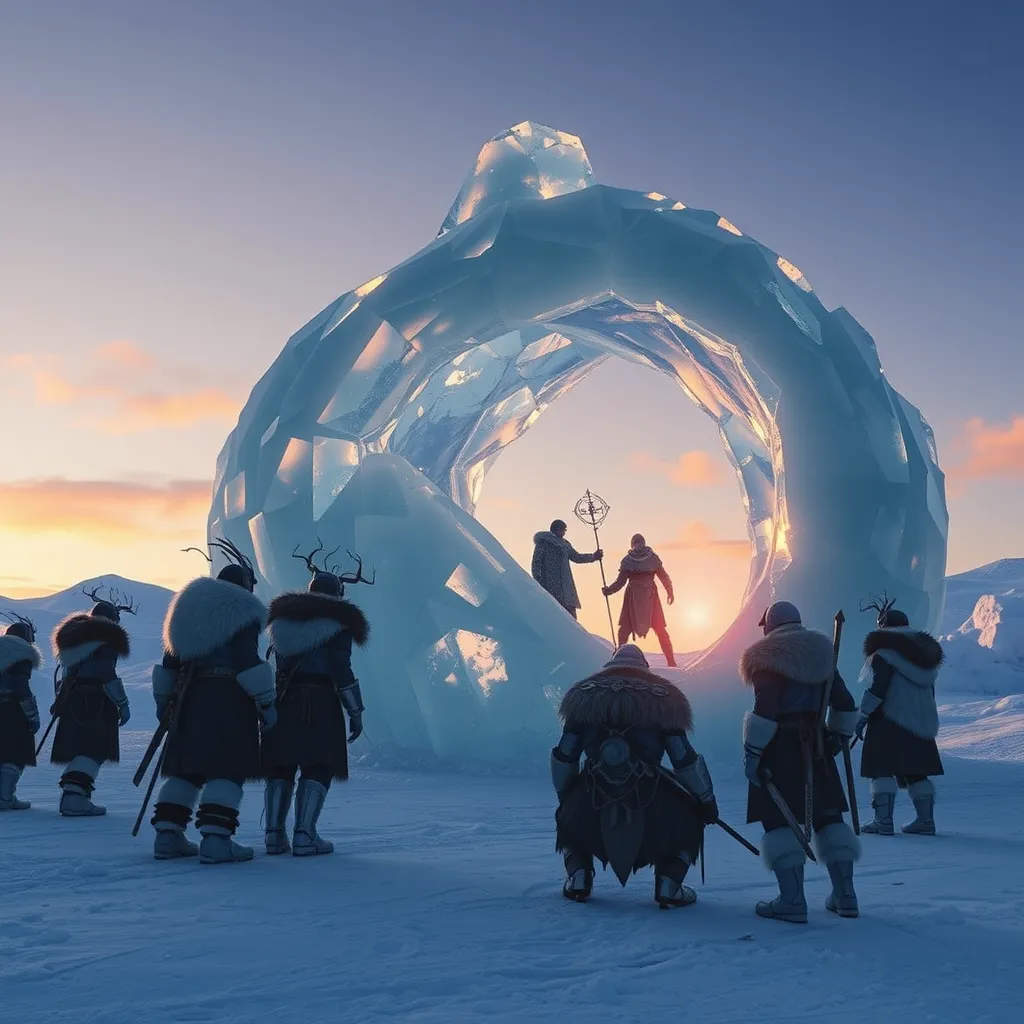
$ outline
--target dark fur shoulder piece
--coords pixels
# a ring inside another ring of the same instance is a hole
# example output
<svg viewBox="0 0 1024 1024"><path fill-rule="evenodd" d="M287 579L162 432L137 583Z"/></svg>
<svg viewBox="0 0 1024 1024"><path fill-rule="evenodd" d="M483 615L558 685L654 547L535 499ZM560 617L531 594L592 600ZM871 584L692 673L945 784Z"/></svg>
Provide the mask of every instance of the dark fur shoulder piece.
<svg viewBox="0 0 1024 1024"><path fill-rule="evenodd" d="M880 629L868 633L864 640L863 651L865 658L869 658L879 650L890 649L914 665L926 670L937 669L942 663L945 656L941 645L938 640L926 632L903 627L891 629Z"/></svg>
<svg viewBox="0 0 1024 1024"><path fill-rule="evenodd" d="M52 650L54 658L58 658L61 652L89 643L96 643L113 648L119 658L126 658L130 652L130 644L128 634L120 624L108 619L90 616L84 613L74 613L58 624L52 635Z"/></svg>
<svg viewBox="0 0 1024 1024"><path fill-rule="evenodd" d="M669 733L688 733L692 728L692 710L686 695L669 681L641 669L618 667L606 669L573 685L562 698L559 714L564 723L585 726L593 725L621 729L633 727Z"/></svg>
<svg viewBox="0 0 1024 1024"><path fill-rule="evenodd" d="M820 684L827 681L833 669L833 644L824 634L803 628L781 627L754 643L744 652L739 665L739 672L745 684L752 685L754 673L765 671L774 673L798 684Z"/></svg>
<svg viewBox="0 0 1024 1024"><path fill-rule="evenodd" d="M302 622L318 619L327 619L338 623L352 635L353 642L359 646L365 645L370 635L370 624L361 609L346 599L323 594L295 591L282 593L273 599L269 607L269 620L272 624L275 619L285 619Z"/></svg>

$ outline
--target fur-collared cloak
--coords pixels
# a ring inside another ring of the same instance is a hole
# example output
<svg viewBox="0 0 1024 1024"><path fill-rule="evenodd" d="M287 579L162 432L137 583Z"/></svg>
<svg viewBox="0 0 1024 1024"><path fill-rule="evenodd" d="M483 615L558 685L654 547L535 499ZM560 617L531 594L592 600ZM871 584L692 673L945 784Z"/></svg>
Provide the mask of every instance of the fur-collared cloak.
<svg viewBox="0 0 1024 1024"><path fill-rule="evenodd" d="M861 673L861 681L870 683L873 678L872 659L878 657L893 668L894 672L880 709L885 717L914 735L926 739L933 739L938 735L939 725L934 688L939 669L944 659L944 653L940 643L928 633L907 626L874 630L865 637L863 651L866 661Z"/></svg>
<svg viewBox="0 0 1024 1024"><path fill-rule="evenodd" d="M59 660L64 669L69 669L91 657L100 648L106 646L113 649L118 660L130 655L130 643L128 634L120 624L109 619L84 613L74 613L59 623L52 635L52 651L54 658Z"/></svg>
<svg viewBox="0 0 1024 1024"><path fill-rule="evenodd" d="M819 685L827 682L833 670L833 643L823 634L798 626L788 625L779 627L747 648L739 662L739 673L745 683L752 686L754 674L761 672L771 672L796 684Z"/></svg>
<svg viewBox="0 0 1024 1024"><path fill-rule="evenodd" d="M209 577L200 577L191 581L173 597L165 617L163 627L163 644L165 651L184 662L203 657L228 642L242 630L255 625L262 631L267 625L267 609L261 600L244 588L230 582Z"/></svg>
<svg viewBox="0 0 1024 1024"><path fill-rule="evenodd" d="M33 671L38 669L41 663L41 653L36 646L20 637L12 635L0 635L0 675L19 663L29 662Z"/></svg>
<svg viewBox="0 0 1024 1024"><path fill-rule="evenodd" d="M276 653L283 658L305 654L327 644L331 639L343 631L350 633L354 644L361 647L367 643L370 633L370 626L362 610L344 598L323 594L300 591L284 592L275 598L270 605L267 630L269 639Z"/></svg>
<svg viewBox="0 0 1024 1024"><path fill-rule="evenodd" d="M578 726L605 726L615 729L635 728L652 730L664 734L688 733L692 728L692 710L688 699L680 689L667 680L641 668L616 664L576 683L564 695L558 712L564 724Z"/></svg>

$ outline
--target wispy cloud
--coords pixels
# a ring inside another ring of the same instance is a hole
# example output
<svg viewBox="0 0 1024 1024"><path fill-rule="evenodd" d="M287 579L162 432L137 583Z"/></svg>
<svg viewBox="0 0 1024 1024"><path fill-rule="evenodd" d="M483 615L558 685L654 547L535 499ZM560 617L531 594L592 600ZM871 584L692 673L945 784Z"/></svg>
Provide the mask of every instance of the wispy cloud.
<svg viewBox="0 0 1024 1024"><path fill-rule="evenodd" d="M67 407L77 415L80 423L93 425L105 433L113 435L137 433L156 428L169 429L189 427L208 420L229 421L235 418L242 404L241 397L217 386L194 384L195 372L168 364L131 341L105 343L89 353L82 365L72 364L51 353L20 353L5 357L2 363L10 376L20 375L30 383L35 400L39 405ZM190 383L178 388L167 388L168 380Z"/></svg>
<svg viewBox="0 0 1024 1024"><path fill-rule="evenodd" d="M698 487L713 486L726 480L721 462L702 450L692 450L682 453L675 462L660 460L649 452L641 451L631 453L628 460L629 468L636 473L657 474L680 486Z"/></svg>
<svg viewBox="0 0 1024 1024"><path fill-rule="evenodd" d="M952 449L954 457L947 469L948 475L955 481L1001 478L1019 479L1024 478L1024 416L1018 415L1013 417L1008 425L989 425L983 418L975 417L965 422L961 436L954 441Z"/></svg>
<svg viewBox="0 0 1024 1024"><path fill-rule="evenodd" d="M150 539L166 540L202 537L212 492L212 482L203 480L180 480L161 485L120 481L79 481L57 478L0 482L0 530L26 535L63 534L106 543L120 543Z"/></svg>
<svg viewBox="0 0 1024 1024"><path fill-rule="evenodd" d="M751 556L751 546L749 540L727 539L717 537L712 527L706 523L694 520L685 522L681 527L675 539L659 543L657 549L700 553L728 559L736 559L749 560Z"/></svg>

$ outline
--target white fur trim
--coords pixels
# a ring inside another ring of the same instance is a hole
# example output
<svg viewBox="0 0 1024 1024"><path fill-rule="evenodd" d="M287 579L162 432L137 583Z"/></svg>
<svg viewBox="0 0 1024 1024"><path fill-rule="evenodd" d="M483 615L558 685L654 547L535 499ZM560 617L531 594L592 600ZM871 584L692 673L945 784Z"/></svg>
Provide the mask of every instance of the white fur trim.
<svg viewBox="0 0 1024 1024"><path fill-rule="evenodd" d="M159 792L157 799L157 803L169 803L194 809L198 797L199 791L197 787L183 779L175 777L167 778Z"/></svg>
<svg viewBox="0 0 1024 1024"><path fill-rule="evenodd" d="M261 662L251 668L243 671L237 675L237 682L258 705L265 706L273 703L276 695L275 680L275 674L266 662Z"/></svg>
<svg viewBox="0 0 1024 1024"><path fill-rule="evenodd" d="M286 657L305 654L324 645L343 630L342 623L332 619L320 618L301 621L284 618L275 618L267 627L268 638L274 649L275 654Z"/></svg>
<svg viewBox="0 0 1024 1024"><path fill-rule="evenodd" d="M264 604L253 594L234 584L209 577L201 577L193 580L174 596L165 617L163 631L163 642L165 650L186 661L200 657L227 643L240 630L257 623L261 631L266 627L268 613Z"/></svg>
<svg viewBox="0 0 1024 1024"><path fill-rule="evenodd" d="M909 681L900 669L896 669L881 707L881 713L888 719L914 735L926 739L935 739L939 730L939 722L934 689Z"/></svg>
<svg viewBox="0 0 1024 1024"><path fill-rule="evenodd" d="M763 751L774 736L778 728L777 722L757 715L752 712L747 712L744 717L743 739L744 745L748 745L754 749Z"/></svg>
<svg viewBox="0 0 1024 1024"><path fill-rule="evenodd" d="M227 779L211 779L205 785L202 791L201 804L214 804L232 809L236 811L240 808L243 792L242 787Z"/></svg>
<svg viewBox="0 0 1024 1024"><path fill-rule="evenodd" d="M754 673L765 671L776 673L797 684L818 685L826 683L831 675L833 667L833 652L832 641L821 633L794 625L779 627L767 636L751 645L743 654L739 667L740 676L747 684L751 684Z"/></svg>
<svg viewBox="0 0 1024 1024"><path fill-rule="evenodd" d="M37 647L20 637L11 635L1 635L0 640L0 674L14 665L27 660L31 663L33 670L38 669L41 663L41 652Z"/></svg>
<svg viewBox="0 0 1024 1024"><path fill-rule="evenodd" d="M85 661L103 645L101 641L91 641L61 650L59 656L60 663L65 669L69 669Z"/></svg>
<svg viewBox="0 0 1024 1024"><path fill-rule="evenodd" d="M934 799L936 795L936 788L934 782L929 778L911 784L908 788L908 795L914 800L926 797L931 797Z"/></svg>
<svg viewBox="0 0 1024 1024"><path fill-rule="evenodd" d="M826 730L847 737L853 736L861 712L856 710L848 711L838 711L830 708L826 724Z"/></svg>
<svg viewBox="0 0 1024 1024"><path fill-rule="evenodd" d="M74 772L78 772L88 776L94 783L96 779L101 766L99 762L84 756L80 755L73 758L67 765L64 774Z"/></svg>
<svg viewBox="0 0 1024 1024"><path fill-rule="evenodd" d="M939 671L938 667L926 669L916 665L891 648L881 648L873 653L873 657L877 656L889 664L910 683L925 689L933 689Z"/></svg>
<svg viewBox="0 0 1024 1024"><path fill-rule="evenodd" d="M872 779L870 785L870 791L872 796L885 795L890 795L895 796L898 792L898 786L894 777L882 777L880 778Z"/></svg>
<svg viewBox="0 0 1024 1024"><path fill-rule="evenodd" d="M813 841L816 855L819 861L825 864L841 862L856 862L861 857L861 843L849 825L844 822L839 822L829 825L815 834Z"/></svg>
<svg viewBox="0 0 1024 1024"><path fill-rule="evenodd" d="M869 689L865 691L860 704L860 712L867 716L873 714L882 703L881 699Z"/></svg>
<svg viewBox="0 0 1024 1024"><path fill-rule="evenodd" d="M783 870L799 866L806 862L806 855L799 841L790 828L786 827L779 829L774 829L763 834L761 848L761 854L762 860L767 870L773 871L777 868Z"/></svg>
<svg viewBox="0 0 1024 1024"><path fill-rule="evenodd" d="M178 674L160 664L155 664L152 670L152 689L154 697L162 698L171 696L176 689Z"/></svg>

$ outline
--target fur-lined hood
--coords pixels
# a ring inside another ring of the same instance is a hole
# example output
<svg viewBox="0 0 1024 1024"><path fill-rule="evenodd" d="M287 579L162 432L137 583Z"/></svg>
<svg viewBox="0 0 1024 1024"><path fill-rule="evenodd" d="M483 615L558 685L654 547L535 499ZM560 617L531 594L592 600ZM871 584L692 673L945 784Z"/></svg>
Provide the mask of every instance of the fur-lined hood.
<svg viewBox="0 0 1024 1024"><path fill-rule="evenodd" d="M574 684L563 697L558 713L565 724L603 726L620 729L633 727L671 733L688 733L692 728L692 710L686 695L669 681L642 669L615 665Z"/></svg>
<svg viewBox="0 0 1024 1024"><path fill-rule="evenodd" d="M210 577L200 577L191 581L175 595L170 604L163 625L163 643L165 650L184 661L189 661L207 654L224 644L243 629L257 624L262 632L267 623L267 610L262 601L253 594L238 585Z"/></svg>
<svg viewBox="0 0 1024 1024"><path fill-rule="evenodd" d="M276 653L283 657L304 654L324 645L343 630L349 631L356 646L363 646L369 638L370 626L363 612L355 605L343 598L323 594L295 591L281 594L270 603L267 633Z"/></svg>
<svg viewBox="0 0 1024 1024"><path fill-rule="evenodd" d="M942 664L945 654L938 640L926 632L907 627L897 627L876 630L868 633L864 640L863 651L865 658L870 659L874 654L887 650L894 651L904 659L919 668L926 670L935 670Z"/></svg>
<svg viewBox="0 0 1024 1024"><path fill-rule="evenodd" d="M569 541L563 537L559 537L549 530L538 532L534 534L533 541L535 545L543 543L558 548L563 549L571 546Z"/></svg>
<svg viewBox="0 0 1024 1024"><path fill-rule="evenodd" d="M127 657L130 653L130 643L128 634L120 624L109 619L91 616L85 613L74 613L60 622L52 634L51 646L53 657L59 659L64 668L69 668L85 660L101 647L108 646L114 650L118 659Z"/></svg>
<svg viewBox="0 0 1024 1024"><path fill-rule="evenodd" d="M777 628L762 639L755 642L744 653L739 664L739 672L745 684L752 685L754 673L764 671L772 672L798 684L816 685L827 682L833 670L833 644L824 634L796 625L785 625Z"/></svg>
<svg viewBox="0 0 1024 1024"><path fill-rule="evenodd" d="M630 574L635 573L654 573L662 568L662 560L650 546L645 546L638 555L632 549L623 557L620 563L620 573Z"/></svg>
<svg viewBox="0 0 1024 1024"><path fill-rule="evenodd" d="M38 669L41 663L41 653L36 646L20 637L11 635L0 635L0 675L15 665L26 661L30 662L33 670Z"/></svg>

